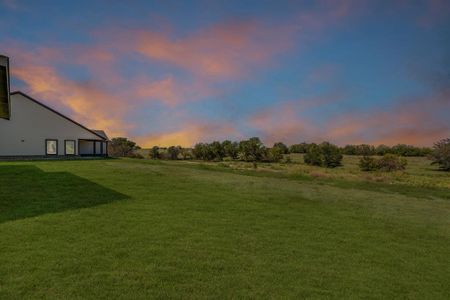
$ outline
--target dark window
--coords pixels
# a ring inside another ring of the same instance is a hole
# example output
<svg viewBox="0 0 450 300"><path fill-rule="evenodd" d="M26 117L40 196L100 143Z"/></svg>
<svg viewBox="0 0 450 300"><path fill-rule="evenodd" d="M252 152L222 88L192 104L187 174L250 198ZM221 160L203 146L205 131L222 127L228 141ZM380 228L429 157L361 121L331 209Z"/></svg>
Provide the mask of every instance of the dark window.
<svg viewBox="0 0 450 300"><path fill-rule="evenodd" d="M46 155L57 155L58 153L58 140L48 139L46 141Z"/></svg>
<svg viewBox="0 0 450 300"><path fill-rule="evenodd" d="M8 86L7 75L7 70L6 66L0 66L0 118L10 119L9 104Z"/></svg>
<svg viewBox="0 0 450 300"><path fill-rule="evenodd" d="M76 154L75 145L75 140L65 140L65 155L74 155Z"/></svg>

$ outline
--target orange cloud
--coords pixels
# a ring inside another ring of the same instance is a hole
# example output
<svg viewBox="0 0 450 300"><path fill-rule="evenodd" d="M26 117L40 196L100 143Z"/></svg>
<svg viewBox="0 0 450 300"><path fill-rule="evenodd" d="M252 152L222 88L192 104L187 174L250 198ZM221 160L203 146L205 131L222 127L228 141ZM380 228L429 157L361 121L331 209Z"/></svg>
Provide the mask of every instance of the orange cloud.
<svg viewBox="0 0 450 300"><path fill-rule="evenodd" d="M184 147L190 147L199 142L206 142L216 140L222 140L232 138L239 138L242 136L235 127L228 123L212 122L205 122L191 121L191 122L184 124L181 129L170 131L161 132L156 134L151 134L144 136L138 136L135 138L138 144L144 147L160 146L164 147L165 146L180 145Z"/></svg>
<svg viewBox="0 0 450 300"><path fill-rule="evenodd" d="M271 28L255 22L233 22L235 23L220 24L181 38L174 39L165 34L149 31L141 31L137 33L136 51L153 60L166 62L203 77L222 78L231 78L240 77L248 73L249 68L253 68L266 64L275 54L287 49L291 43L289 37L292 33L289 28Z"/></svg>
<svg viewBox="0 0 450 300"><path fill-rule="evenodd" d="M436 90L432 96L421 98L411 99L384 110L371 108L370 112L351 112L329 119L325 122L316 121L307 117L309 110L318 106L329 105L338 100L338 95L314 99L290 101L278 106L263 110L249 117L248 122L249 126L257 130L265 143L270 144L279 141L290 143L328 141L342 145L364 143L393 145L401 143L425 146L431 146L435 141L450 136L450 123L446 112L450 111L450 89Z"/></svg>

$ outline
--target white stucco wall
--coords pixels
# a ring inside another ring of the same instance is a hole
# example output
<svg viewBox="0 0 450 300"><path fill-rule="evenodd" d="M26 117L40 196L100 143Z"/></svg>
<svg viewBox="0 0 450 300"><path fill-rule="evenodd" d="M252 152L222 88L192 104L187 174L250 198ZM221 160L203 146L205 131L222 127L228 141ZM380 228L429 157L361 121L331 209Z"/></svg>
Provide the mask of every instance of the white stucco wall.
<svg viewBox="0 0 450 300"><path fill-rule="evenodd" d="M76 152L78 155L78 139L88 139L101 140L99 137L63 117L32 101L20 94L13 94L11 97L11 120L0 119L0 156L45 155L45 139L58 139L58 155L64 155L64 140L76 140Z"/></svg>

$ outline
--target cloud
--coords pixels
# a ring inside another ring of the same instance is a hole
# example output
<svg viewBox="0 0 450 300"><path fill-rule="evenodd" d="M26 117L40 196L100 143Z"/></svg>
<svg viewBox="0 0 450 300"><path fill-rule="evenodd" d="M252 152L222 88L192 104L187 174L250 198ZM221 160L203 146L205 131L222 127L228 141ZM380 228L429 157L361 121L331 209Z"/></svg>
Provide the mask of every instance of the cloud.
<svg viewBox="0 0 450 300"><path fill-rule="evenodd" d="M260 23L249 21L238 21L215 25L187 35L183 37L173 38L170 34L151 31L139 31L135 33L136 39L136 45L130 45L136 51L151 60L167 63L204 78L217 79L233 79L242 77L249 74L249 70L268 64L275 55L291 47L290 37L292 33L286 28L271 28Z"/></svg>
<svg viewBox="0 0 450 300"><path fill-rule="evenodd" d="M325 121L317 121L308 117L308 111L316 106L327 105L333 102L333 98L323 98L317 101L311 100L306 102L296 101L289 101L280 106L272 107L261 111L249 117L248 124L258 132L265 143L271 144L277 141L281 141L289 143L329 141L340 145L361 143L395 145L401 143L426 146L430 146L437 140L450 136L450 120L446 112L450 111L450 89L446 89L434 91L431 95L426 96L402 99L400 102L396 101L391 107L387 107L365 111L349 112L332 117Z"/></svg>
<svg viewBox="0 0 450 300"><path fill-rule="evenodd" d="M143 136L138 136L134 139L143 147L149 147L157 145L162 146L180 145L186 147L190 147L199 142L210 142L214 140L221 140L233 138L237 139L242 137L238 130L230 123L213 121L199 122L197 119L183 124L179 129L150 134Z"/></svg>

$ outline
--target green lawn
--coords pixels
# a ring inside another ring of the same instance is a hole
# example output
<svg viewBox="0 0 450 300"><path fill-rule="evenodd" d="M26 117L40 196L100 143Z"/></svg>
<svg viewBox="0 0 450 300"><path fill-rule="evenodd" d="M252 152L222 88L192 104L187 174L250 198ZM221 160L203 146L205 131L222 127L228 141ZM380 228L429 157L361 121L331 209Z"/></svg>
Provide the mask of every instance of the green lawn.
<svg viewBox="0 0 450 300"><path fill-rule="evenodd" d="M358 172L354 158L346 158L346 167L334 170L307 167L298 163L290 164L259 165L256 170L247 164L227 162L217 164L123 159L119 160L0 162L0 299L44 298L49 299L81 298L100 299L197 298L307 298L450 299L450 174L436 171L423 159L410 159L409 169L403 173L387 174Z"/></svg>

